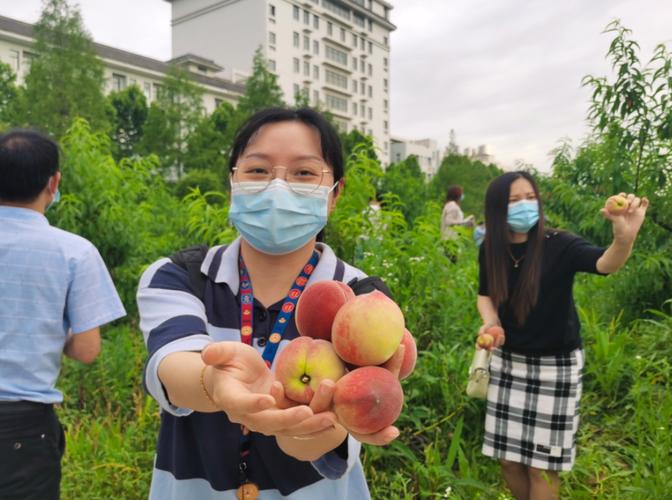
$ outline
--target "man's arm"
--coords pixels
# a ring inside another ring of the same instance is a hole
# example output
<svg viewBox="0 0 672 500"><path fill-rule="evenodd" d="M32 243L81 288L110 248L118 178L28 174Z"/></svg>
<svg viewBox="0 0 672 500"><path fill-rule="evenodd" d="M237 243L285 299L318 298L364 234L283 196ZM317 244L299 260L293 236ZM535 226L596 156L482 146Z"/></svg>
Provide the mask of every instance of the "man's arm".
<svg viewBox="0 0 672 500"><path fill-rule="evenodd" d="M101 350L101 344L100 329L97 327L77 334L69 333L66 339L63 351L65 355L77 361L87 364L91 364L97 357Z"/></svg>

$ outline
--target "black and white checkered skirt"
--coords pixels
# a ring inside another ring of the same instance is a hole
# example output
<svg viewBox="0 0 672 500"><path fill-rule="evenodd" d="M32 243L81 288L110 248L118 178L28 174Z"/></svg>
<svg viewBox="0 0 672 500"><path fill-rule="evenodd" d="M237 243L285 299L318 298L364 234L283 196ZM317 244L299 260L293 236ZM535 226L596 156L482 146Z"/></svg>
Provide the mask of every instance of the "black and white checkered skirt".
<svg viewBox="0 0 672 500"><path fill-rule="evenodd" d="M576 454L575 439L579 421L579 403L582 387L581 381L585 355L581 348L566 354L539 357L516 354L495 349L492 355L490 367L491 376L488 391L484 441L482 450L485 455L518 463L544 470L563 471L571 470Z"/></svg>

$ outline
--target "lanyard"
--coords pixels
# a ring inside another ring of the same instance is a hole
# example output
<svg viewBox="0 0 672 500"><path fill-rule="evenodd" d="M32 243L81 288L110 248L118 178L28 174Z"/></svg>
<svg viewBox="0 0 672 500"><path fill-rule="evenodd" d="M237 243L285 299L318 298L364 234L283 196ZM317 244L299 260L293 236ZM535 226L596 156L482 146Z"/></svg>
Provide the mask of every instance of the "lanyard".
<svg viewBox="0 0 672 500"><path fill-rule="evenodd" d="M289 291L279 313L262 355L266 365L270 368L278 349L279 344L283 337L287 326L292 316L299 298L304 290L309 278L316 266L319 259L319 253L314 251L309 261L304 267ZM241 341L252 346L253 318L253 311L254 297L249 274L241 254L239 260L241 306Z"/></svg>
<svg viewBox="0 0 672 500"><path fill-rule="evenodd" d="M278 349L279 344L283 337L287 326L292 316L298 301L319 259L318 251L313 251L312 256L292 285L282 306L263 352L262 357L266 365L270 368ZM239 264L241 305L241 341L252 346L254 296L248 271L241 255L239 255ZM238 494L240 498L253 500L257 498L258 492L257 486L250 482L247 474L248 466L247 461L250 451L250 431L243 426L240 440L239 463L239 483Z"/></svg>

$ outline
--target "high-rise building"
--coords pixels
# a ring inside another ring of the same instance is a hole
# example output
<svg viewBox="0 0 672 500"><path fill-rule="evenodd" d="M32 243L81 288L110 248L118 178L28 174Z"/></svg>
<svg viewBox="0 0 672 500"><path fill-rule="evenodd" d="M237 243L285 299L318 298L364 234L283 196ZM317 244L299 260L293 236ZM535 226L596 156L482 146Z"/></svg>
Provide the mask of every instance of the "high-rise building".
<svg viewBox="0 0 672 500"><path fill-rule="evenodd" d="M254 53L260 46L271 70L278 75L278 81L287 102L293 102L297 93L303 92L312 104L330 112L338 126L345 131L356 129L373 137L383 163L389 163L390 131L390 33L396 29L389 19L391 4L382 0L165 0L172 4L172 57L188 54L198 54L225 68L220 75L237 83L250 74Z"/></svg>

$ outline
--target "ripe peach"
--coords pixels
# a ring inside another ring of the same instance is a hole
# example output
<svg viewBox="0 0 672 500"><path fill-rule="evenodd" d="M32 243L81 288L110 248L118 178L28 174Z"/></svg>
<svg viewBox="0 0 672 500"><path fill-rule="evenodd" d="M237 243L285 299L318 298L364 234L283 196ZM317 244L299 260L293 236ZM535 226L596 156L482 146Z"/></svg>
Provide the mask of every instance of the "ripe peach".
<svg viewBox="0 0 672 500"><path fill-rule="evenodd" d="M343 282L332 280L318 282L306 288L298 301L295 316L295 322L300 335L318 339L331 340L331 331L334 318L339 309L348 301L355 297L354 293L348 285Z"/></svg>
<svg viewBox="0 0 672 500"><path fill-rule="evenodd" d="M477 345L482 348L487 349L492 348L494 345L494 338L491 334L487 333L486 333L479 335L477 339Z"/></svg>
<svg viewBox="0 0 672 500"><path fill-rule="evenodd" d="M390 371L374 365L358 368L342 377L336 384L333 400L335 412L339 420L348 430L361 434L369 434L377 432L389 426L399 417L403 404L403 392L399 381Z"/></svg>
<svg viewBox="0 0 672 500"><path fill-rule="evenodd" d="M345 366L333 349L330 342L320 339L313 339L309 337L297 337L290 342L279 354L275 363L275 376L283 385L287 397L294 401L305 404L309 403L322 380L329 379L335 382L341 378L346 372Z"/></svg>
<svg viewBox="0 0 672 500"><path fill-rule="evenodd" d="M332 328L332 342L337 353L345 362L360 366L379 365L390 359L400 344L404 330L404 317L398 306L384 294L377 290L370 293L357 296L346 303L337 313Z"/></svg>
<svg viewBox="0 0 672 500"><path fill-rule="evenodd" d="M401 343L405 348L404 355L399 374L399 379L402 380L408 377L413 371L415 367L417 359L417 350L416 343L411 333L406 329L404 329L404 334ZM392 358L382 365L383 368L390 369Z"/></svg>
<svg viewBox="0 0 672 500"><path fill-rule="evenodd" d="M620 215L624 213L627 209L629 205L628 199L621 195L615 195L608 198L605 206L608 212L612 215Z"/></svg>

